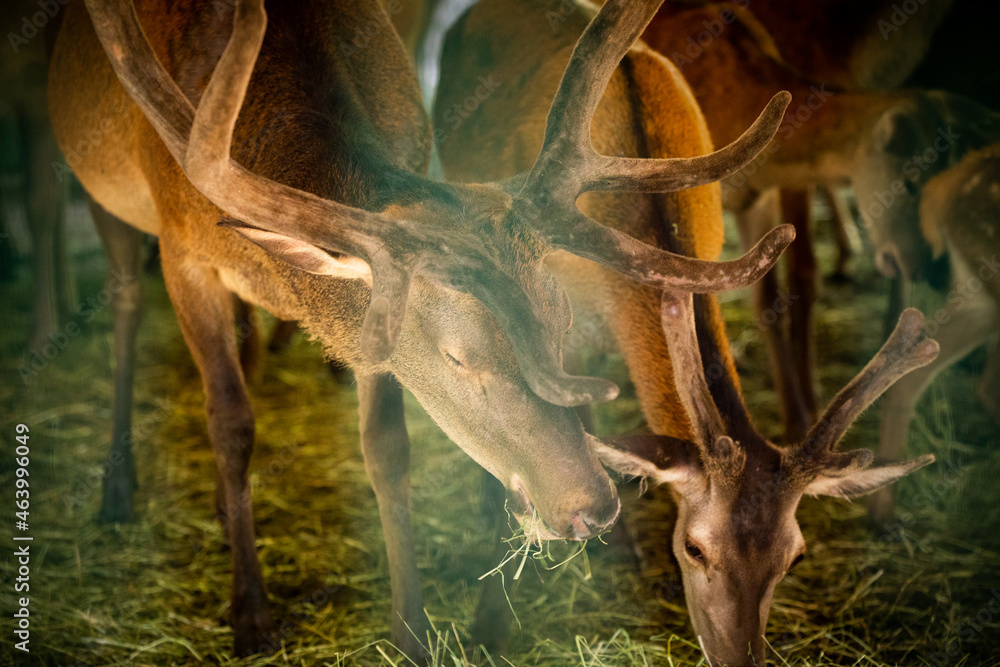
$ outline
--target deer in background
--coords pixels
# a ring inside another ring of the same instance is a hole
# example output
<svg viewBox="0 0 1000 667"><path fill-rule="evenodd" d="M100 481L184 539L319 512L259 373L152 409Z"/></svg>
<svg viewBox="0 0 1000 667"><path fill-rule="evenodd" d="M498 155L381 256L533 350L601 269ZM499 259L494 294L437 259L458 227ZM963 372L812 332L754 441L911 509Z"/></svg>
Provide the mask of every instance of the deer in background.
<svg viewBox="0 0 1000 667"><path fill-rule="evenodd" d="M547 261L569 293L576 321L596 324L585 345L618 347L623 354L652 435L609 439L595 446L608 467L670 485L679 509L672 550L680 564L691 620L712 665L764 665L764 632L773 588L806 552L794 512L803 494L851 498L866 495L933 461L933 457L875 467L869 450L836 451L837 444L856 417L900 376L933 360L938 346L921 331L922 315L907 310L885 347L837 397L803 438L782 449L759 434L744 403L718 303L712 296L650 289L576 256L558 252ZM475 182L505 179L531 168L533 157L544 151L539 129L552 123L548 102L594 7L581 3L551 22L546 19L567 5L557 0L482 0L452 27L446 39L435 116L440 124L443 112L466 97L483 75L504 83L438 146L447 177ZM663 57L639 42L627 52L595 111L590 138L598 152L622 159L665 159L700 154L713 150L707 125L680 71ZM667 194L587 193L579 204L590 218L673 252L711 260L720 253L723 236L721 190L715 184ZM506 599L482 600L478 611L496 626ZM487 637L496 649L502 636Z"/></svg>
<svg viewBox="0 0 1000 667"><path fill-rule="evenodd" d="M676 52L688 37L705 31L705 22L719 22L721 30L697 57L678 65L704 111L713 140L724 144L750 108L777 87L792 92L793 105L772 145L747 169L723 182L724 205L736 213L745 238L752 240L781 220L795 225L798 241L790 252L789 288L791 304L786 308L773 307L781 301L776 274L767 275L757 291L757 303L761 325L765 326L776 387L779 393L787 441L794 441L807 431L817 411L812 340L811 308L816 295L815 268L808 222L811 187L820 186L833 189L863 181L866 156L858 152L885 112L905 107L925 124L937 123L942 131L962 117L967 101L956 96L919 91L836 92L803 77L781 59L767 33L749 10L736 11L727 3L658 14L643 36L652 48L666 55ZM948 147L955 137L936 138ZM736 90L729 86L734 80L741 83Z"/></svg>
<svg viewBox="0 0 1000 667"><path fill-rule="evenodd" d="M880 454L892 460L902 456L919 397L938 373L994 337L997 331L997 267L995 258L1000 192L1000 114L963 98L928 93L922 105L900 105L885 111L857 152L863 168L854 186L876 253L877 265L887 276L900 278L905 285L920 280L947 294L947 304L933 314L928 324L942 348L937 360L891 390L882 408ZM986 409L1000 423L1000 410L996 399L1000 382L998 354L993 353L980 381L979 396ZM884 489L870 499L870 514L878 527L891 525L895 512L893 493ZM943 127L958 135L947 151L937 151Z"/></svg>
<svg viewBox="0 0 1000 667"><path fill-rule="evenodd" d="M922 0L912 12L911 4L890 0L814 0L800 3L787 0L734 0L733 4L751 11L771 36L784 60L809 79L843 90L882 90L900 87L921 62L936 31L950 12L956 0ZM708 4L703 0L687 0L685 4Z"/></svg>
<svg viewBox="0 0 1000 667"><path fill-rule="evenodd" d="M612 2L583 38L556 95L542 153L528 172L513 180L475 185L435 183L419 174L427 165L431 133L413 70L384 11L347 2L272 3L266 16L261 0L225 4L201 2L92 0L67 7L50 69L50 106L57 135L67 145L101 122L113 138L78 164L76 174L99 205L94 214L114 269L134 265L140 229L159 236L164 279L186 341L203 379L209 433L223 490L234 574L230 609L237 655L269 650L271 625L256 549L247 470L254 440L254 421L232 326L232 293L286 320L297 320L357 374L362 451L379 506L391 575L393 641L410 656L424 655L420 642L429 626L423 610L409 510L408 444L400 385L407 387L446 434L507 487L528 516L538 512L541 536L581 539L606 531L619 512L618 497L570 406L613 398L618 388L602 379L569 376L561 366L561 342L571 320L569 300L541 261L556 250L574 252L659 290L704 292L748 285L768 270L791 239L789 228L776 229L753 251L735 262L717 263L671 254L595 222L574 206L583 191L658 191L692 187L724 177L745 165L772 138L788 99L778 95L741 140L720 151L692 159L634 160L600 156L587 143L590 116L615 66L655 9L655 3ZM117 306L113 456L128 463L111 468L103 502L114 520L131 517L134 470L128 439L134 338L141 292L137 289ZM254 150L252 140L277 116L285 119L266 152ZM361 26L372 36L365 48L343 48Z"/></svg>
<svg viewBox="0 0 1000 667"><path fill-rule="evenodd" d="M5 148L9 156L15 155L19 158L23 181L20 186L33 252L33 276L35 285L33 330L30 337L29 348L40 353L68 314L75 314L78 307L75 282L64 239L67 184L61 167L65 164L49 123L46 102L46 39L52 36L32 23L34 15L40 13L47 22L59 19L46 12L60 12L63 6L55 2L42 13L37 3L9 1L0 10L0 24L9 29L7 48L12 49L0 61L0 83L4 90L4 98L0 105L0 115L7 115L13 123L11 136L17 144ZM0 239L6 270L13 270L13 241L6 218L10 211L10 201L4 201L0 207L0 230L7 235ZM69 147L76 154L80 144L74 144ZM89 146L89 138L81 137L80 142Z"/></svg>

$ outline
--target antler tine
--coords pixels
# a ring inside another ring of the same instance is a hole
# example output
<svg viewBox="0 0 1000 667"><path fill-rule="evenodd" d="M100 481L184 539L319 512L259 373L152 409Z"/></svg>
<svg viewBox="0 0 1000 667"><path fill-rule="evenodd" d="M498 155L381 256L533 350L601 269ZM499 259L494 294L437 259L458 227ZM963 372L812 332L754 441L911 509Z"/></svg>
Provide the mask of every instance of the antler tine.
<svg viewBox="0 0 1000 667"><path fill-rule="evenodd" d="M773 267L783 251L794 240L795 232L791 225L781 225L771 230L749 251L738 259L724 262L704 260L671 253L644 243L616 230L606 227L578 212L566 229L550 233L550 241L553 247L590 259L646 285L664 290L704 293L712 293L737 289L754 283Z"/></svg>
<svg viewBox="0 0 1000 667"><path fill-rule="evenodd" d="M123 86L143 111L177 162L183 164L194 114L193 108L174 81L159 63L138 21L132 0L86 0L86 5L98 36ZM145 65L154 62L154 67Z"/></svg>
<svg viewBox="0 0 1000 667"><path fill-rule="evenodd" d="M510 282L503 298L491 298L484 286L508 279L504 270L489 258L477 236L462 236L451 227L439 234L434 229L415 229L378 214L342 204L254 175L229 157L232 134L267 27L261 0L237 0L233 33L196 111L160 63L143 32L131 0L86 0L96 32L120 81L145 114L195 187L238 223L221 223L238 229L249 226L302 239L320 247L360 257L370 264L373 279L371 303L362 328L362 350L373 362L384 361L391 355L402 327L411 280L418 270L446 285L479 296L507 330L529 384L544 399L568 406L612 398L617 392L615 385L599 379L567 376L561 369L557 344L549 340L547 328L519 284ZM441 249L445 246L463 249L449 254ZM457 272L467 274L460 280L451 280ZM479 272L470 285L469 272Z"/></svg>
<svg viewBox="0 0 1000 667"><path fill-rule="evenodd" d="M292 234L322 247L358 256L369 262L379 248L374 236L392 223L376 214L328 200L252 174L230 158L231 137L264 36L266 21L262 0L237 1L233 33L196 111L157 59L139 23L131 0L87 0L87 6L99 37L121 82L143 111L192 184L214 204L242 222L271 231ZM373 340L365 341L365 347L381 362L392 352L404 316L409 281L379 279L377 266L373 266L373 283L387 291L373 294L372 302L378 309L367 316L363 331ZM331 219L352 223L348 225L329 225Z"/></svg>
<svg viewBox="0 0 1000 667"><path fill-rule="evenodd" d="M727 146L707 155L689 158L673 158L661 159L596 156L582 173L580 191L598 191L667 192L691 188L721 180L738 171L752 161L771 141L791 100L790 92L782 91L775 95L752 125L737 139Z"/></svg>
<svg viewBox="0 0 1000 667"><path fill-rule="evenodd" d="M697 336L692 293L665 291L661 298L661 321L670 354L674 384L694 432L694 442L701 447L714 443L717 438L725 434L723 422L709 390L705 376Z"/></svg>
<svg viewBox="0 0 1000 667"><path fill-rule="evenodd" d="M892 334L872 360L864 368L832 401L817 424L810 430L805 439L794 451L794 460L797 465L808 468L823 464L834 455L834 449L846 431L861 413L894 383L908 373L931 362L937 356L939 349L938 342L928 338L923 328L924 315L911 307L903 312ZM859 466L871 461L869 454L856 462Z"/></svg>
<svg viewBox="0 0 1000 667"><path fill-rule="evenodd" d="M590 23L576 44L549 112L543 146L528 176L522 195L541 202L553 201L564 207L572 205L579 194L587 190L654 192L667 192L715 182L743 168L770 142L778 128L791 96L786 90L775 95L753 125L738 139L726 148L702 157L665 159L619 158L599 155L591 145L590 130L593 116L615 69L661 5L663 0L608 0Z"/></svg>
<svg viewBox="0 0 1000 667"><path fill-rule="evenodd" d="M533 190L533 185L546 184L539 189L551 188L553 179L559 174L561 179L566 164L584 161L595 155L590 139L591 120L615 69L657 11L663 0L608 0L587 27L574 48L549 112L542 149L528 177L528 189Z"/></svg>

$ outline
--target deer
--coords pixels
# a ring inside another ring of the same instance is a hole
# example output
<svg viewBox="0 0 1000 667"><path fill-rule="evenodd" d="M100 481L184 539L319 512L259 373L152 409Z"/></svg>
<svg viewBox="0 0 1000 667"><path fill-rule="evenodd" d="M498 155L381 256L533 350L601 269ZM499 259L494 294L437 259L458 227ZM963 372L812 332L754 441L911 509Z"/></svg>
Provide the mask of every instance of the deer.
<svg viewBox="0 0 1000 667"><path fill-rule="evenodd" d="M16 144L7 148L9 154L19 157L23 181L18 191L26 215L34 258L32 269L35 290L33 327L27 347L29 351L42 354L52 335L58 335L67 315L76 313L78 306L77 292L72 268L68 260L64 235L67 188L65 164L48 120L45 89L46 47L45 25L58 17L62 6L57 3L43 5L23 2L8 2L0 12L0 22L11 29L6 36L11 53L6 53L0 66L0 77L5 93L0 112L12 121L10 136ZM13 237L6 219L11 201L6 201L0 208L0 230L4 235L0 242L5 272L13 270ZM27 383L33 375L22 372L22 379Z"/></svg>
<svg viewBox="0 0 1000 667"><path fill-rule="evenodd" d="M901 87L921 63L937 30L950 13L956 0L926 0L916 5L888 0L818 0L807 3L792 3L785 0L733 0L737 10L748 9L773 38L779 52L788 64L806 77L836 89L856 91L886 90ZM689 0L687 4L709 5L705 0Z"/></svg>
<svg viewBox="0 0 1000 667"><path fill-rule="evenodd" d="M802 76L782 59L768 33L749 9L736 10L731 2L669 12L661 11L643 35L645 40L655 50L671 58L689 36L705 31L705 23L717 22L722 26L696 56L677 63L705 114L712 138L724 144L748 107L774 87L792 92L794 112L787 115L775 141L749 168L723 182L723 204L737 215L743 237L752 241L780 219L795 226L798 240L790 252L788 297L779 293L777 274L770 274L760 283L756 297L760 321L768 342L774 381L781 403L786 440L794 441L807 431L818 411L812 340L811 309L816 296L816 263L812 254L808 217L812 188L821 187L830 190L864 182L867 157L860 150L884 114L905 107L923 123L939 122L943 132L951 125L961 135L960 123L974 122L964 98L934 91L904 90L854 92L832 89ZM938 150L947 151L959 138L947 134L930 138L938 143ZM733 94L725 81L740 81L739 94Z"/></svg>
<svg viewBox="0 0 1000 667"><path fill-rule="evenodd" d="M858 415L900 377L934 360L938 345L922 330L923 315L907 309L882 349L838 395L801 440L780 447L759 433L746 407L718 303L711 295L649 289L570 253L557 253L547 260L570 295L576 322L592 323L594 333L569 333L583 339L567 349L618 347L624 358L651 433L594 440L597 453L611 470L669 485L679 510L671 547L679 564L692 624L710 665L765 665L764 633L773 589L804 555L806 547L794 513L803 495L861 498L933 462L933 455L875 466L870 449L838 450L837 445ZM569 12L559 0L481 0L452 26L446 38L435 115L438 122L487 72L503 84L437 145L447 179L478 182L512 177L530 167L542 144L536 129L551 121L548 102L595 7L577 2ZM623 159L671 159L713 150L709 126L680 70L655 50L638 41L624 56L594 114L590 138L597 151ZM708 260L717 257L723 245L722 192L718 183L670 193L586 193L579 203L588 216L668 251ZM483 598L477 612L497 626L503 604ZM503 636L491 636L492 647L502 645Z"/></svg>
<svg viewBox="0 0 1000 667"><path fill-rule="evenodd" d="M857 151L863 168L855 188L860 208L875 249L877 268L888 277L898 279L907 286L920 281L945 294L948 303L927 322L943 348L938 360L889 392L882 409L879 444L880 454L893 459L902 455L919 397L940 372L992 338L996 332L996 268L992 254L996 230L998 146L1000 142L1000 114L964 98L948 97L943 105L939 96L931 95L931 108L900 104L885 111ZM997 364L995 352L984 370L979 387L979 398L990 414L1000 423L1000 412L996 405ZM876 526L892 526L895 518L894 494L883 489L869 500L869 513ZM940 150L941 129L954 127L957 136L947 150Z"/></svg>
<svg viewBox="0 0 1000 667"><path fill-rule="evenodd" d="M583 539L605 532L619 514L618 495L571 406L614 398L618 388L604 379L569 375L561 365L562 339L573 318L566 294L541 262L559 249L580 254L656 289L699 292L733 289L759 279L793 238L790 228L778 228L737 261L713 262L669 253L585 217L574 201L584 191L654 191L696 187L742 169L774 136L788 99L777 94L739 141L718 151L686 159L622 159L598 154L587 142L590 117L618 61L646 23L657 3L613 1L588 27L553 99L542 150L528 172L503 182L441 183L424 177L432 136L413 68L382 7L347 2L268 3L240 0L235 3L91 0L67 7L54 48L49 77L50 114L61 145L103 122L112 140L76 164L75 173L94 200L94 216L114 270L134 267L140 230L158 236L166 288L202 380L209 434L216 460L232 557L231 621L236 655L267 652L275 646L258 557L247 470L255 436L254 420L234 338L232 295L305 327L334 356L350 365L357 378L361 450L379 507L390 571L391 636L396 646L416 659L427 654L420 641L430 627L423 609L409 510L408 443L401 392L406 387L450 438L503 484L528 517L537 515L539 537ZM129 433L135 335L142 301L138 282L115 304L115 387L111 454L102 507L113 521L133 516L134 468ZM267 152L247 140L282 119ZM360 27L368 42L351 42Z"/></svg>

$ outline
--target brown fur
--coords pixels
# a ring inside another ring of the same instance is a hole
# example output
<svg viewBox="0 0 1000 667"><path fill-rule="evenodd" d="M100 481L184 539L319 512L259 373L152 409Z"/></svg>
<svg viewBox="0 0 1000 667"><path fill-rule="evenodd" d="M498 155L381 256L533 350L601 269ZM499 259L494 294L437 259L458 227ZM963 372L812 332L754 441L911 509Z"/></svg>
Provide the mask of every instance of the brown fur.
<svg viewBox="0 0 1000 667"><path fill-rule="evenodd" d="M525 6L522 21L510 21L510 8L493 3L465 16L445 44L445 60L462 35L476 35L476 42L463 43L461 49L475 48L477 55L453 62L449 77L442 80L438 100L461 100L464 91L448 88L456 81L475 81L480 74L491 73L502 85L483 105L493 110L512 105L519 123L516 132L487 132L475 114L452 131L439 144L448 177L471 181L500 179L528 169L540 148L547 105L562 73L558 65L567 61L583 17L575 16L551 24L545 19L546 5ZM629 77L620 69L613 78L593 120L593 144L598 151L612 156L687 157L711 152L712 145L697 105L683 78L665 59L638 44L627 57ZM579 258L560 255L549 260L579 308L600 310L625 356L647 421L654 433L690 438L690 428L673 386L670 358L661 328L658 293ZM589 193L580 199L581 209L591 217L649 243L669 248L671 235L684 252L710 260L719 256L723 238L720 195L717 184L663 195ZM709 326L715 337L729 381L739 387L717 302L709 296ZM497 63L489 55L510 42L552 44L558 52L539 70L535 54L517 52ZM451 105L443 104L436 110L439 129L448 127L442 115ZM642 108L633 109L631 88L642 92L634 99ZM496 157L480 160L480 149ZM521 86L530 86L532 95L523 95ZM649 225L649 219L661 220L662 226ZM466 150L469 145L477 145L477 151Z"/></svg>
<svg viewBox="0 0 1000 667"><path fill-rule="evenodd" d="M735 12L727 3L662 10L644 32L644 39L656 50L674 59L689 82L705 114L713 138L718 145L729 143L776 90L790 90L793 100L775 140L751 166L723 181L723 203L737 214L746 244L752 242L780 220L795 226L798 236L789 253L787 292L795 297L788 313L771 318L767 333L775 383L781 402L787 440L799 439L815 418L818 403L811 338L811 309L816 293L816 263L812 253L809 214L812 191L817 187L832 191L851 184L864 157L858 155L885 113L899 109L931 132L912 148L921 153L938 129L951 123L931 94L920 91L864 92L842 91L811 79L785 61L800 53L794 49L776 59L772 45L788 33L772 30L774 42L760 28L770 24L756 14L756 5ZM760 318L781 299L777 275L772 273L761 282L756 300ZM688 51L692 38L706 32L706 24L714 25L719 34L707 41L696 55ZM810 21L814 7L788 9L788 22ZM783 190L779 199L771 200L762 196L775 187ZM838 9L832 21L842 20Z"/></svg>
<svg viewBox="0 0 1000 667"><path fill-rule="evenodd" d="M784 59L808 77L840 88L872 90L894 88L902 84L923 58L935 30L950 10L953 0L931 0L921 4L915 14L906 16L906 21L897 31L892 24L894 5L901 4L888 0L812 0L805 2L790 0L739 0L736 4L750 10L771 35ZM670 3L660 14L684 11L685 6L705 4L704 0L691 0L686 3Z"/></svg>
<svg viewBox="0 0 1000 667"><path fill-rule="evenodd" d="M607 325L624 356L650 429L656 434L595 444L604 462L618 470L670 484L679 509L672 549L680 564L691 620L712 663L744 666L764 663L763 633L772 590L805 549L794 513L803 492L847 496L863 495L929 462L927 458L888 469L867 469L871 453L833 453L836 443L860 412L890 383L916 364L930 360L913 325L920 315L908 313L907 334L881 353L867 373L849 386L802 447L780 449L755 432L743 402L717 301L711 295L696 295L690 307L677 298L666 304L666 316L692 318L696 331L661 319L661 296L576 258L560 255L550 262L570 292L575 315L588 322L588 315ZM549 100L574 39L584 25L589 5L525 0L483 0L454 25L447 37L435 114L440 129L480 76L490 74L502 84L438 141L444 167L450 177L475 181L511 177L533 165ZM712 142L694 96L675 66L642 44L633 47L611 80L592 123L592 141L597 152L613 155L685 156L710 151ZM720 251L722 226L721 195L715 185L663 195L589 194L579 199L580 208L596 220L672 251L714 257ZM686 347L668 347L667 338L676 346L697 345L699 356ZM675 369L688 381L675 382ZM597 335L583 344L600 345ZM896 366L883 362L886 357L900 361ZM692 426L689 416L706 423ZM842 477L825 479L827 471ZM480 609L495 606L481 600Z"/></svg>
<svg viewBox="0 0 1000 667"><path fill-rule="evenodd" d="M268 651L270 623L256 550L247 472L254 439L254 419L233 333L232 292L285 320L297 320L358 373L362 448L381 512L391 577L393 641L412 658L424 656L419 640L426 628L408 510L407 441L397 380L413 393L436 422L480 464L534 506L552 535L582 538L607 530L618 515L619 500L572 410L541 399L524 378L537 369L520 364L510 341L517 334L526 347L539 326L563 333L570 317L553 280L538 274L543 245L524 225L511 224L511 196L497 184L456 188L420 177L428 162L431 134L414 72L387 15L374 3L268 3L266 32L260 7L250 6L235 30L210 0L140 0L136 13L157 58L191 102L199 99L230 33L242 49L264 37L257 62L220 67L221 79L246 72L250 83L233 131L231 157L251 173L251 186L219 195L217 175L192 175L191 155L204 156L213 139L188 147L161 128L170 147L186 154L186 170L203 191L250 216L270 205L278 182L332 200L330 220L298 220L285 235L244 226L238 234L230 227L258 220L233 221L193 187L144 114L130 100L114 72L82 3L70 6L53 55L50 104L59 138L68 147L92 130L101 136L73 165L82 183L109 213L104 222L110 255L133 244L114 242L115 233L129 237L129 225L159 234L164 277L183 333L203 378L210 439L216 456L234 567L231 613L237 654ZM361 352L362 323L380 266L400 267L433 254L446 265L419 273L408 287L408 306L396 344L383 362ZM309 237L304 228L335 236L352 222L338 218L344 204L380 214L378 232L366 228L368 272ZM116 376L116 444L129 461L127 418L130 410L130 374ZM502 261L503 277L531 294L542 313L511 307L490 291ZM104 42L118 65L142 46L115 32L115 15L104 11ZM605 381L561 375L551 385L578 401L580 392L615 389ZM128 507L108 520L130 520L132 485L113 469L110 506ZM116 337L135 338L135 309L116 313ZM503 328L479 300L450 286L467 288L511 318L531 313ZM168 126L184 136L186 116L168 111ZM481 234L472 240L492 246L479 254L462 224ZM121 358L131 370L131 344L122 343ZM426 251L406 245L410 241L435 247ZM206 99L216 113L218 100Z"/></svg>

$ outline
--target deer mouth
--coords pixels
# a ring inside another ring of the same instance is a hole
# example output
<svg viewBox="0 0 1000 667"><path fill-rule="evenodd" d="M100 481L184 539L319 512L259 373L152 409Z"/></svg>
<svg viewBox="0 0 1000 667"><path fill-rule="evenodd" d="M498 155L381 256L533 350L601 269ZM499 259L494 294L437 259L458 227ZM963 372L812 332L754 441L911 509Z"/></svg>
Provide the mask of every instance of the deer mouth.
<svg viewBox="0 0 1000 667"><path fill-rule="evenodd" d="M515 474L512 477L506 504L508 512L517 520L523 532L523 536L526 542L533 543L555 540L562 540L567 538L551 530L537 511L533 502L519 475Z"/></svg>

